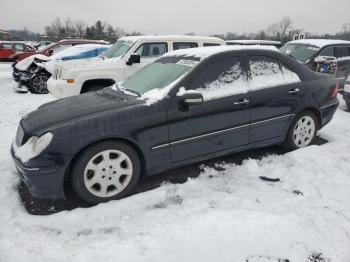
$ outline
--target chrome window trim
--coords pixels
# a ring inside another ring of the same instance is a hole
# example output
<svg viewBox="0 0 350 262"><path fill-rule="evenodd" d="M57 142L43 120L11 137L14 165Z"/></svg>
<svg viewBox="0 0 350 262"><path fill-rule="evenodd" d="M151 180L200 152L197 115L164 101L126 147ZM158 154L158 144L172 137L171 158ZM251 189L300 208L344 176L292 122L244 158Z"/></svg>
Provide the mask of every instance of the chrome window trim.
<svg viewBox="0 0 350 262"><path fill-rule="evenodd" d="M173 142L161 144L157 146L155 146L150 149L155 150L156 150L173 145L183 143L188 141L195 140L201 138L226 132L251 126L276 120L285 118L290 117L296 115L294 114L289 114L287 115L281 116L268 119L260 121L255 122L250 124L247 124L235 127L225 129L201 135L195 136L188 138L183 139L174 141Z"/></svg>

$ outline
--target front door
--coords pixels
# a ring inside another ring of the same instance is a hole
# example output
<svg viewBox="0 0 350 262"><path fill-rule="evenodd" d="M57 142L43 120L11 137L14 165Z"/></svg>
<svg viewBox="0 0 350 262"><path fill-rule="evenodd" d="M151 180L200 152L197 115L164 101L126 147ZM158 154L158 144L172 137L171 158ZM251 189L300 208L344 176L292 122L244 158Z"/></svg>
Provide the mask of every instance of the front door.
<svg viewBox="0 0 350 262"><path fill-rule="evenodd" d="M187 90L195 90L201 92L204 98L203 104L184 108L179 105L179 99L176 95L171 100L168 111L170 151L173 163L193 158L199 158L222 151L227 150L247 144L249 135L249 108L250 96L248 92L247 77L242 68L241 63L241 59L238 55L217 60L206 65L188 82L184 88Z"/></svg>

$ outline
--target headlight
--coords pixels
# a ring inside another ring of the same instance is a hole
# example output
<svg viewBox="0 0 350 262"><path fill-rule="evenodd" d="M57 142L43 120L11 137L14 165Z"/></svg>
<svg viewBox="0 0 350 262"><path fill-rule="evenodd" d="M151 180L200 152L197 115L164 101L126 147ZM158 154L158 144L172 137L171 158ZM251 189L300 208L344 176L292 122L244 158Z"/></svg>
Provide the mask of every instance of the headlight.
<svg viewBox="0 0 350 262"><path fill-rule="evenodd" d="M37 156L48 147L51 142L53 137L52 133L49 132L39 137L34 136L29 139L26 143L21 146L17 147L15 143L13 143L14 151L15 155L24 163Z"/></svg>

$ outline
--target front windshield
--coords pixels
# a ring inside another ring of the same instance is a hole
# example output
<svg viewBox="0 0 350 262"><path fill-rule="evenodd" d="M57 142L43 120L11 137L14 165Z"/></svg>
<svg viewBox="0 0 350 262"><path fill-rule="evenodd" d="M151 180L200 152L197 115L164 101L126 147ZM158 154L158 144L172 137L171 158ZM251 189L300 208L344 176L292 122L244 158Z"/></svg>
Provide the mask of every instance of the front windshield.
<svg viewBox="0 0 350 262"><path fill-rule="evenodd" d="M129 41L127 41L119 40L108 49L100 56L103 58L108 58L106 59L118 57L124 55L130 48L133 44L135 42Z"/></svg>
<svg viewBox="0 0 350 262"><path fill-rule="evenodd" d="M125 88L135 92L136 93L143 94L151 90L156 89L161 89L165 87L190 71L198 62L189 58L171 57L164 57L149 65L141 69L128 79L121 83L121 88Z"/></svg>
<svg viewBox="0 0 350 262"><path fill-rule="evenodd" d="M280 49L281 52L294 58L304 63L308 61L311 57L315 55L319 49L319 47L311 45L305 44L287 44L281 48Z"/></svg>
<svg viewBox="0 0 350 262"><path fill-rule="evenodd" d="M40 49L40 51L45 51L51 49L55 44L56 46L56 43L52 43L48 45L43 47L43 48Z"/></svg>

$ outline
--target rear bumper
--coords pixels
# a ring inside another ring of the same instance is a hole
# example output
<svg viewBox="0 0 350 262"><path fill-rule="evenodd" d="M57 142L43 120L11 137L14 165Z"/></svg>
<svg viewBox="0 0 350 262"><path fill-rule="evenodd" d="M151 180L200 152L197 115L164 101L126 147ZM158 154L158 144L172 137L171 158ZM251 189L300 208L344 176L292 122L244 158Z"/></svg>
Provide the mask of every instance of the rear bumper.
<svg viewBox="0 0 350 262"><path fill-rule="evenodd" d="M58 79L59 80L54 79L51 77L47 82L47 86L49 91L54 97L59 98L63 98L75 95L79 95L81 91L81 83L79 83L67 84L66 80Z"/></svg>
<svg viewBox="0 0 350 262"><path fill-rule="evenodd" d="M28 167L23 164L19 159L17 159L14 153L13 147L11 147L11 154L13 159L20 179L25 183L29 190L32 195L37 198L46 199L53 199L64 198L64 189L63 184L64 172L62 168L58 166L48 167Z"/></svg>
<svg viewBox="0 0 350 262"><path fill-rule="evenodd" d="M350 102L350 90L345 89L343 93L343 97L347 104L349 104Z"/></svg>
<svg viewBox="0 0 350 262"><path fill-rule="evenodd" d="M339 105L339 101L337 100L333 102L321 107L321 112L322 116L321 121L321 128L331 121Z"/></svg>

